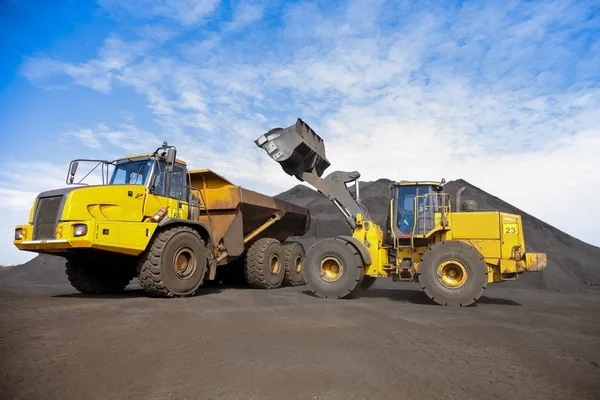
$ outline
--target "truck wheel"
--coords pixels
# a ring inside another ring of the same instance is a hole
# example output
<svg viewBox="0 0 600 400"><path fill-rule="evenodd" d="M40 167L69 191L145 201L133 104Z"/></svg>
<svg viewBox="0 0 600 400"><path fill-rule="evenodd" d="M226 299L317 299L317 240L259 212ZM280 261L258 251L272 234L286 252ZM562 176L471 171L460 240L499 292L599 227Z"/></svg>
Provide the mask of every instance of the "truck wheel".
<svg viewBox="0 0 600 400"><path fill-rule="evenodd" d="M304 268L304 277L309 288L317 296L325 298L346 298L357 294L364 279L364 265L358 250L351 243L335 238L327 238L316 243L307 251Z"/></svg>
<svg viewBox="0 0 600 400"><path fill-rule="evenodd" d="M423 254L418 270L418 275L421 286L429 298L439 305L462 306L468 306L477 301L485 291L488 281L488 273L485 261L481 254L469 244L459 241L444 241L435 244Z"/></svg>
<svg viewBox="0 0 600 400"><path fill-rule="evenodd" d="M109 262L105 263L85 257L68 257L66 263L66 274L71 285L80 292L86 294L95 294L114 293L123 291L135 275L135 269L128 266Z"/></svg>
<svg viewBox="0 0 600 400"><path fill-rule="evenodd" d="M245 274L246 280L251 288L262 289L267 289L276 288L280 286L283 280L285 272L283 249L280 243L276 239L268 238L262 238L255 242L247 251L245 267Z"/></svg>
<svg viewBox="0 0 600 400"><path fill-rule="evenodd" d="M297 286L302 285L305 283L302 269L304 261L305 253L304 247L298 242L287 242L282 245L285 259L285 269L284 284L290 286Z"/></svg>
<svg viewBox="0 0 600 400"><path fill-rule="evenodd" d="M378 277L366 276L365 276L361 285L361 289L364 290L368 290L375 282L377 278Z"/></svg>
<svg viewBox="0 0 600 400"><path fill-rule="evenodd" d="M204 277L207 265L208 250L200 236L195 230L186 226L176 226L160 232L151 242L148 249L140 258L139 282L142 287L150 296L159 297L184 297L193 295L201 284Z"/></svg>

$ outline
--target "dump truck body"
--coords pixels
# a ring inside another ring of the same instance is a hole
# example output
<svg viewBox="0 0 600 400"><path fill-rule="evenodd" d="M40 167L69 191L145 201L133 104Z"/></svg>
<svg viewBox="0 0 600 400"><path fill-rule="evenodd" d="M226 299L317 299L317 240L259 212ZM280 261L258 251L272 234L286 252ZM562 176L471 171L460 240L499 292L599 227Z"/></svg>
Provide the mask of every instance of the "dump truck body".
<svg viewBox="0 0 600 400"><path fill-rule="evenodd" d="M163 155L156 153L137 155L113 161L99 161L105 169L113 168L112 177L106 179L102 185L86 186L77 185L41 193L36 198L30 212L28 224L16 226L14 244L20 250L64 256L67 260L67 272L73 285L83 292L106 292L123 285L114 283L139 275L142 286L147 285L151 294L190 295L204 281L217 279L217 267L224 266L245 256L249 248L268 239L276 242L274 260L285 267L283 249L277 247L290 236L301 236L308 230L310 223L309 210L238 186L210 170L188 171L185 163L174 158L175 148L168 146L161 149ZM72 164L66 183L72 183L78 164ZM92 288L81 288L82 282L93 283L92 274L97 281ZM281 273L278 267L277 278L267 285L276 286ZM166 274L166 281L160 277L161 271ZM301 281L298 273L294 281ZM194 283L186 286L184 280ZM169 278L172 284L169 290Z"/></svg>

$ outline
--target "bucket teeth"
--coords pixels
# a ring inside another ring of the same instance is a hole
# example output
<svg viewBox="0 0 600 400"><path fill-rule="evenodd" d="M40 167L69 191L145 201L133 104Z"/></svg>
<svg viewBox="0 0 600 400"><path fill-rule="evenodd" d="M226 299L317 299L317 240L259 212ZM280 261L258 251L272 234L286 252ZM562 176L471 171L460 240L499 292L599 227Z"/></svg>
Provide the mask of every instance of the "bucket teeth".
<svg viewBox="0 0 600 400"><path fill-rule="evenodd" d="M273 160L277 161L288 175L297 176L303 172L311 172L321 176L326 169L331 165L326 157L324 143L321 137L308 126L305 122L298 118L295 124L285 128L275 128L255 140L256 145L266 151Z"/></svg>

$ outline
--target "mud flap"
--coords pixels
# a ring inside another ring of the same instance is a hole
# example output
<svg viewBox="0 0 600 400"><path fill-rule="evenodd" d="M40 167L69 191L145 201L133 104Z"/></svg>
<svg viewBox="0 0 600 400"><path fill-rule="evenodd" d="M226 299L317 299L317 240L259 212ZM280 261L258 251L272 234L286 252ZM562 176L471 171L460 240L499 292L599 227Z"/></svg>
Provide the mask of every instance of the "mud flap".
<svg viewBox="0 0 600 400"><path fill-rule="evenodd" d="M242 212L239 210L228 229L225 233L223 237L223 243L227 252L229 256L237 256L241 255L244 251L243 221Z"/></svg>

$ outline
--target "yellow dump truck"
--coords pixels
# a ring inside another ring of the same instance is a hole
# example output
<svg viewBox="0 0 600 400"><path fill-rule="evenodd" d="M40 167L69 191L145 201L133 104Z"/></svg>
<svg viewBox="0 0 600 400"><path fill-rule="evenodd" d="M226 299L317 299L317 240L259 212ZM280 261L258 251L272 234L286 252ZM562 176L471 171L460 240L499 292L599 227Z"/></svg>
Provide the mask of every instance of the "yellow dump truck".
<svg viewBox="0 0 600 400"><path fill-rule="evenodd" d="M360 201L359 171L335 171L323 178L321 176L330 165L325 154L324 141L303 121L299 118L295 124L285 128L275 128L258 138L254 143L267 152L272 159L278 162L286 173L310 184L334 203L353 232L352 236L341 236L320 240L307 251L304 267L304 276L309 287L316 295L327 298L343 298L356 295L368 288L380 277L390 277L395 280L419 282L426 294L435 302L441 305L467 306L477 301L489 284L515 278L523 272L537 272L546 268L546 254L526 251L521 216L492 210L478 211L475 201L461 201L462 189L457 193L454 208L449 193L444 192L444 182L430 181L403 181L393 183L390 188L389 217L386 228L374 223L366 207ZM353 197L346 186L354 182L356 191Z"/></svg>
<svg viewBox="0 0 600 400"><path fill-rule="evenodd" d="M294 285L302 284L304 249L298 242L283 242L290 237L303 235L309 229L310 215L307 209L237 186L211 170L188 170L186 163L176 157L176 148L165 143L152 153L125 157L114 161L94 160L72 160L67 175L67 187L40 193L34 201L27 224L15 227L14 245L20 250L64 256L66 260L66 271L70 284L82 293L93 294L121 291L137 276L143 289L151 296L180 297L193 295L203 282L218 280L222 270L228 277L236 265L251 288L276 288L283 284ZM83 179L75 180L80 164L90 162L94 166ZM87 185L84 180L93 170L100 171L101 184Z"/></svg>

